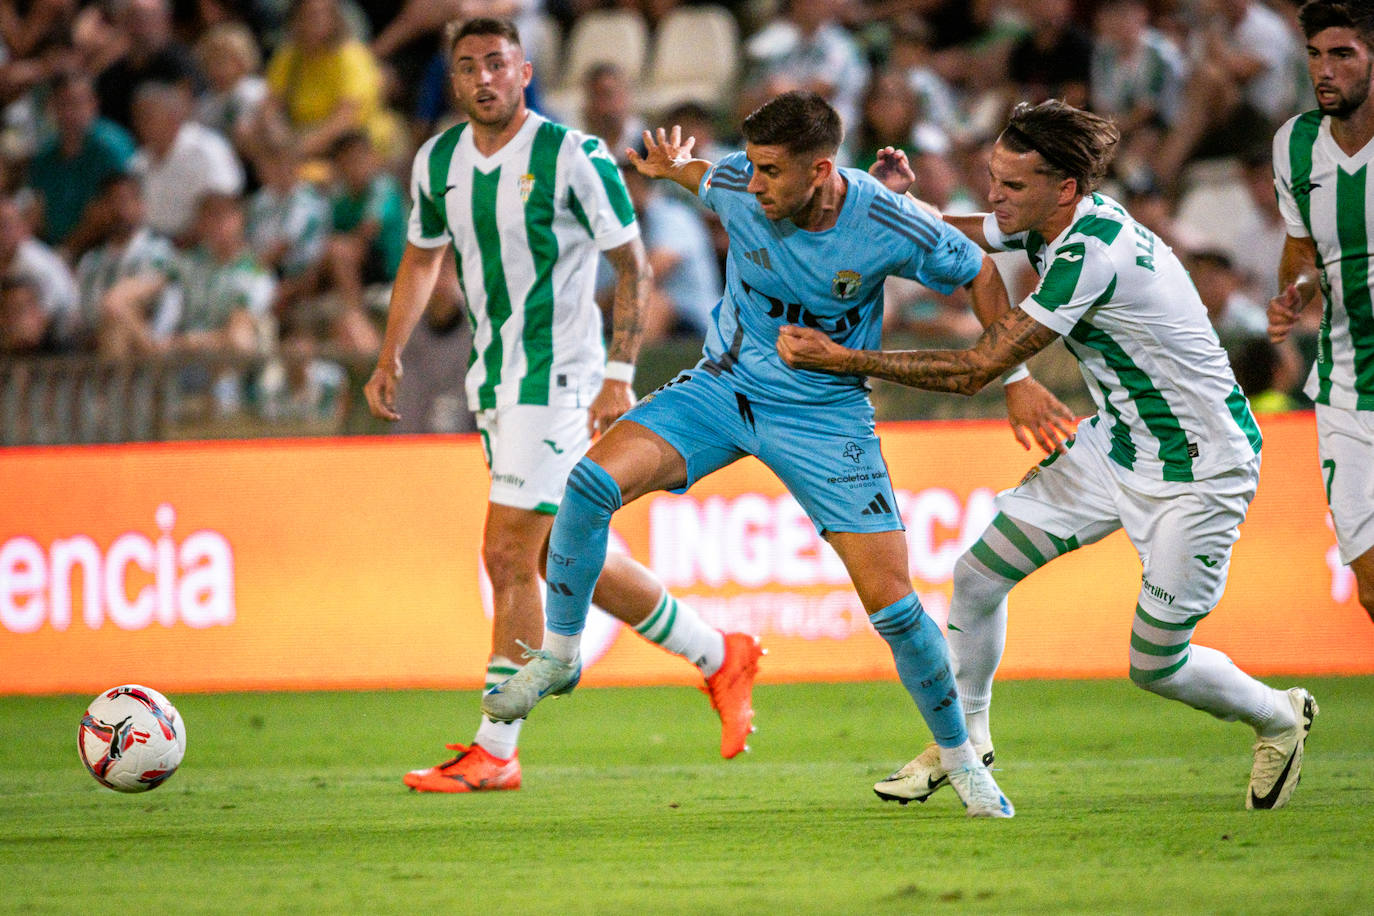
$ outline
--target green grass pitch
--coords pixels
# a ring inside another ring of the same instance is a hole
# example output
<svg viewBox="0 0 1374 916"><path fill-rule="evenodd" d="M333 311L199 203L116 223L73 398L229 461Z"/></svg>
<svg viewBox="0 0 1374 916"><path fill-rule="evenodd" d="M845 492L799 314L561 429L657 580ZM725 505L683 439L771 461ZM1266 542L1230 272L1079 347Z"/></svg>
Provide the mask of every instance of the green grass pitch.
<svg viewBox="0 0 1374 916"><path fill-rule="evenodd" d="M1009 682L998 686L994 721L1001 784L1018 808L1012 821L971 821L947 788L923 805L881 803L870 784L918 752L927 739L914 708L897 683L762 686L755 695L759 729L751 753L729 762L718 759L716 722L703 696L686 688L588 689L540 707L524 731L522 791L465 796L412 795L398 781L403 771L443 759L442 742L471 738L476 696L441 692L173 695L188 727L189 752L180 772L152 794L122 796L97 786L77 760L74 734L87 697L0 698L0 912L621 914L1136 913L1357 913L1374 911L1369 852L1374 835L1374 678L1306 679L1320 704L1301 785L1289 807L1273 813L1243 810L1252 732L1114 682Z"/></svg>

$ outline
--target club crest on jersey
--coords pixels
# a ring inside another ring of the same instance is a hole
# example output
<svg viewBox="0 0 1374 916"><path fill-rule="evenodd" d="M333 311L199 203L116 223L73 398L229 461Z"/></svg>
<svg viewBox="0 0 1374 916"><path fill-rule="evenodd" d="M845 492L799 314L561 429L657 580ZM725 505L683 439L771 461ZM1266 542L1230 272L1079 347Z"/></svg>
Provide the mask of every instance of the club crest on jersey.
<svg viewBox="0 0 1374 916"><path fill-rule="evenodd" d="M832 281L832 292L837 299L847 300L856 294L861 286L862 276L857 272L850 270L839 270Z"/></svg>
<svg viewBox="0 0 1374 916"><path fill-rule="evenodd" d="M521 176L519 180L519 188L522 204L527 203L535 185L535 175L528 173Z"/></svg>

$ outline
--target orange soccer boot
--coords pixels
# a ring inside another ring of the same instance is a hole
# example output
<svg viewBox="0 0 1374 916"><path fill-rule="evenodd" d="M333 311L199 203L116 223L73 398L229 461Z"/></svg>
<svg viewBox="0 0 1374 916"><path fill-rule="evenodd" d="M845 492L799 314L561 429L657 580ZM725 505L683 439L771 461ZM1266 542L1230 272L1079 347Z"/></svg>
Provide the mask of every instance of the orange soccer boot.
<svg viewBox="0 0 1374 916"><path fill-rule="evenodd" d="M414 790L422 792L466 793L478 791L519 789L521 785L521 770L517 752L507 760L496 758L479 745L447 744L447 749L459 752L454 758L440 765L407 773L403 778L404 784Z"/></svg>
<svg viewBox="0 0 1374 916"><path fill-rule="evenodd" d="M721 668L706 680L704 690L710 698L712 708L718 712L722 726L720 752L723 757L729 759L748 749L746 742L749 735L756 730L753 725L752 690L757 673L759 658L767 652L760 645L757 637L744 633L724 633L725 655Z"/></svg>

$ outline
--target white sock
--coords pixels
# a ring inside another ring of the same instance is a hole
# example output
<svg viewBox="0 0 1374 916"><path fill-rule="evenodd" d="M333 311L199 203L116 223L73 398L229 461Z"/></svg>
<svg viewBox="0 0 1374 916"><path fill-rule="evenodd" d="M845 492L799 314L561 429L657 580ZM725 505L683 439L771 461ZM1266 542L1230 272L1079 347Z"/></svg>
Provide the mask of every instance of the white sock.
<svg viewBox="0 0 1374 916"><path fill-rule="evenodd" d="M724 663L724 635L704 622L690 605L677 599L665 590L654 610L634 628L641 636L671 652L685 658L697 666L705 678L714 675Z"/></svg>
<svg viewBox="0 0 1374 916"><path fill-rule="evenodd" d="M1291 708L1278 691L1258 681L1241 671L1225 654L1210 648L1194 644L1190 646L1187 662L1174 674L1143 686L1152 692L1184 703L1226 721L1241 720L1263 734L1273 734L1293 726Z"/></svg>
<svg viewBox="0 0 1374 916"><path fill-rule="evenodd" d="M991 745L992 741L990 736L989 717L989 710L985 708L979 711L971 712L966 712L966 727L970 741L977 747Z"/></svg>
<svg viewBox="0 0 1374 916"><path fill-rule="evenodd" d="M565 635L554 633L545 627L541 648L545 651L549 652L555 657L567 663L571 663L579 657L581 634Z"/></svg>
<svg viewBox="0 0 1374 916"><path fill-rule="evenodd" d="M510 722L496 722L483 715L473 743L482 747L489 753L499 759L508 759L515 755L518 745L519 736L524 720L520 719ZM505 656L493 654L489 659L487 668L484 693L517 672L521 666Z"/></svg>
<svg viewBox="0 0 1374 916"><path fill-rule="evenodd" d="M942 767L947 771L953 771L967 766L980 764L981 762L971 740L966 740L962 745L952 748L940 747L939 750Z"/></svg>
<svg viewBox="0 0 1374 916"><path fill-rule="evenodd" d="M978 713L984 713L983 741L991 740L986 730L986 711L990 705L994 676L1004 651L1007 620L1007 594L1015 583L1011 579L986 573L965 554L957 561L954 572L954 585L949 613L948 644L961 701L967 719ZM970 736L975 736L970 723Z"/></svg>
<svg viewBox="0 0 1374 916"><path fill-rule="evenodd" d="M479 745L494 757L504 760L511 758L517 753L519 735L525 719L518 719L511 722L497 722L483 715L473 743Z"/></svg>

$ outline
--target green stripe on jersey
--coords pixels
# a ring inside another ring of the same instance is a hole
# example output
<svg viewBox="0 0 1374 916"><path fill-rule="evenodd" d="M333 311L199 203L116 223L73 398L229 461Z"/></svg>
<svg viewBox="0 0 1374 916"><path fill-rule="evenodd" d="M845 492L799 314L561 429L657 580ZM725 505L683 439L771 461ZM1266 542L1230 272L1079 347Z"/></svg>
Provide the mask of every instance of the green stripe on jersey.
<svg viewBox="0 0 1374 916"><path fill-rule="evenodd" d="M1368 167L1363 166L1351 175L1337 167L1337 234L1341 251L1340 266L1342 293L1353 352L1354 388L1357 398L1357 410L1374 409L1374 312L1371 308L1369 239L1367 231L1366 190ZM1329 404L1331 362L1329 309L1322 326L1323 353L1328 359L1319 363L1320 386L1318 400Z"/></svg>
<svg viewBox="0 0 1374 916"><path fill-rule="evenodd" d="M1109 335L1081 319L1070 333L1071 338L1099 352L1117 377L1149 431L1160 442L1159 457L1163 464L1162 476L1164 480L1188 482L1194 480L1190 455L1186 435L1163 395L1145 371L1139 368L1124 349Z"/></svg>
<svg viewBox="0 0 1374 916"><path fill-rule="evenodd" d="M1309 185L1313 164L1312 155L1322 116L1319 110L1303 113L1297 120L1290 135L1289 150L1291 177L1291 187L1303 222L1311 237L1310 200ZM1321 268L1320 255L1317 266Z"/></svg>
<svg viewBox="0 0 1374 916"><path fill-rule="evenodd" d="M1232 390L1226 399L1226 403L1232 417L1246 437L1255 454L1260 454L1263 440L1256 421L1251 411L1247 400L1238 385L1234 385Z"/></svg>
<svg viewBox="0 0 1374 916"><path fill-rule="evenodd" d="M601 140L593 137L583 143L582 148L587 154L601 180L614 212L622 226L629 226L634 220L635 216L633 207L623 181L619 168L606 150Z"/></svg>
<svg viewBox="0 0 1374 916"><path fill-rule="evenodd" d="M526 363L525 374L521 381L518 404L549 404L550 376L553 363L554 270L559 254L558 242L553 229L557 157L568 128L546 121L538 129L532 143L529 168L534 180L524 211L527 237L534 270L534 279L525 301L522 341Z"/></svg>
<svg viewBox="0 0 1374 916"><path fill-rule="evenodd" d="M495 390L500 381L504 355L501 329L511 316L512 308L503 265L499 227L496 210L501 169L499 165L490 175L473 169L472 210L473 227L482 262L483 282L486 299L486 310L491 328L491 338L482 354L487 375L478 389L479 409L490 409L496 406Z"/></svg>
<svg viewBox="0 0 1374 916"><path fill-rule="evenodd" d="M580 201L571 187L569 187L569 208L573 215L581 226L585 229L589 236L594 235L590 221Z"/></svg>
<svg viewBox="0 0 1374 916"><path fill-rule="evenodd" d="M1123 227L1120 222L1096 215L1087 215L1072 226L1070 232L1097 238L1109 246L1113 243Z"/></svg>
<svg viewBox="0 0 1374 916"><path fill-rule="evenodd" d="M1039 287L1031 298L1047 310L1053 311L1071 300L1080 277L1085 255L1085 245L1081 242L1072 242L1064 245L1057 249Z"/></svg>
<svg viewBox="0 0 1374 916"><path fill-rule="evenodd" d="M447 226L447 220L443 199L448 187L447 181L454 150L467 124L463 122L440 134L431 150L429 161L429 195L421 194L418 202L422 233L430 239L442 234Z"/></svg>

